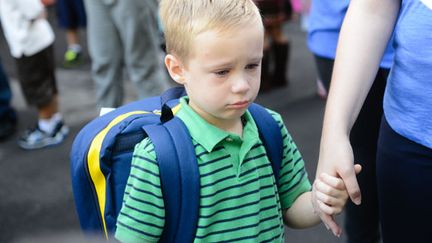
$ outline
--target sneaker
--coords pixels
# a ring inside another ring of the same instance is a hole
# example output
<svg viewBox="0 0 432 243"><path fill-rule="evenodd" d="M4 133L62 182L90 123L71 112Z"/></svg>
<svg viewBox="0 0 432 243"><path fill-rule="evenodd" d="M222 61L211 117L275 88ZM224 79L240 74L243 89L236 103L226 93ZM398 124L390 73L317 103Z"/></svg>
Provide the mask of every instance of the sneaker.
<svg viewBox="0 0 432 243"><path fill-rule="evenodd" d="M33 129L28 129L24 134L18 141L18 145L22 148L28 150L38 149L46 147L51 146L57 145L63 142L69 132L69 128L61 122L59 122L56 127L52 133L48 133L42 130L37 126Z"/></svg>
<svg viewBox="0 0 432 243"><path fill-rule="evenodd" d="M82 60L81 57L81 52L78 52L72 49L69 49L65 52L64 57L64 66L68 68L74 67L79 65L79 63L80 65Z"/></svg>

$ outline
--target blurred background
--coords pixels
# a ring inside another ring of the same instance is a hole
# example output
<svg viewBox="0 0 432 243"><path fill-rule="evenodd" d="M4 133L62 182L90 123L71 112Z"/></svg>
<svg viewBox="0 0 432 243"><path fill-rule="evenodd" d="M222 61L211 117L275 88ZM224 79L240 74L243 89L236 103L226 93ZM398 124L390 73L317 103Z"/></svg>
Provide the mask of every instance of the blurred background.
<svg viewBox="0 0 432 243"><path fill-rule="evenodd" d="M33 125L36 112L25 104L17 79L15 64L3 35L0 36L0 56L5 70L8 76L13 95L12 104L18 114L17 132L9 138L0 142L0 242L83 242L91 240L82 238L73 200L69 164L69 153L74 137L83 126L98 114L94 83L91 74L91 62L88 52L85 29L79 29L82 49L80 64L72 67L65 67L64 60L67 47L64 30L58 26L55 8L51 6L48 10L48 18L55 32L56 39L54 44L57 80L60 96L60 110L71 131L65 142L58 146L31 151L24 151L17 146L16 141L20 133L27 127ZM283 31L289 39L291 48L287 73L290 84L261 93L256 101L281 113L288 128L304 157L309 174L309 179L314 179L318 153L323 113L325 101L317 95L316 72L313 57L306 45L306 38L304 17L299 13L283 24ZM318 243L344 242L344 233L340 239L332 235L322 224L311 229L303 230L286 230L286 242L295 243ZM126 81L126 103L138 98L131 83ZM343 218L343 214L336 219L341 225Z"/></svg>

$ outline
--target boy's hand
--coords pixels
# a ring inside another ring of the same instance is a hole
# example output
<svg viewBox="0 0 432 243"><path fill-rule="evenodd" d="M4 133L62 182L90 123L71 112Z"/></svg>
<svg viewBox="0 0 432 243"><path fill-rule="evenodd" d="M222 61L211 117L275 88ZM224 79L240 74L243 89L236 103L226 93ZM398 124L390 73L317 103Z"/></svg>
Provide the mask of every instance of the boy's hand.
<svg viewBox="0 0 432 243"><path fill-rule="evenodd" d="M319 205L320 209L325 213L329 215L335 215L339 214L342 210L348 198L348 193L346 190L345 184L341 178L334 177L329 175L323 172L316 180L314 184L315 188L315 195Z"/></svg>
<svg viewBox="0 0 432 243"><path fill-rule="evenodd" d="M312 203L314 207L322 215L319 215L326 227L332 231L334 235L339 237L342 232L341 228L337 225L332 216L339 214L342 210L346 203L349 197L346 187L342 179L337 177L331 176L323 172L315 181L313 185L312 194ZM361 165L355 165L355 170L357 175L361 170ZM332 219L330 220L324 220L326 219Z"/></svg>

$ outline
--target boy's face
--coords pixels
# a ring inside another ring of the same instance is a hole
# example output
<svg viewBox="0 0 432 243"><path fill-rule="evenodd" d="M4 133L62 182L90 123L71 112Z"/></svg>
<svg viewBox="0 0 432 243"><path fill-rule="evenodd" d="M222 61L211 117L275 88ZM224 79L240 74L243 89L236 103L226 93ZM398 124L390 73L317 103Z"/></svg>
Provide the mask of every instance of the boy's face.
<svg viewBox="0 0 432 243"><path fill-rule="evenodd" d="M257 96L260 84L261 62L263 51L263 28L258 24L252 23L245 26L221 33L216 31L207 31L199 34L194 40L192 44L191 56L188 60L188 65L183 68L184 79L183 83L189 96L189 105L202 117L210 123L220 128L225 129L240 121L240 118Z"/></svg>

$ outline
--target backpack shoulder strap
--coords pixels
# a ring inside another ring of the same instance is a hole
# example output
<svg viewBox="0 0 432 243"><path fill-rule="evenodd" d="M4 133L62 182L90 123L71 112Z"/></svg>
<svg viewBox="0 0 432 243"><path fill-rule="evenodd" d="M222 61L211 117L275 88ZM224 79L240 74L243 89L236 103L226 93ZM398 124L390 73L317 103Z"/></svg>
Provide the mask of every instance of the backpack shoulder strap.
<svg viewBox="0 0 432 243"><path fill-rule="evenodd" d="M198 222L200 180L197 160L194 147L189 133L183 122L179 119L175 117L162 124L151 125L143 127L154 146L160 170L161 184L165 207L165 224L161 240L161 242L192 242L195 236Z"/></svg>
<svg viewBox="0 0 432 243"><path fill-rule="evenodd" d="M279 173L282 161L283 155L283 143L282 136L279 125L269 112L263 107L254 103L249 107L249 111L253 117L258 129L260 137L265 147L267 153L271 162L277 185L279 185Z"/></svg>

